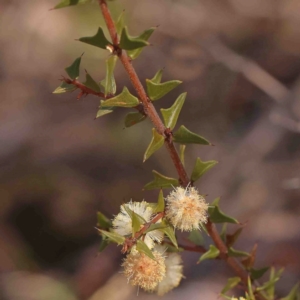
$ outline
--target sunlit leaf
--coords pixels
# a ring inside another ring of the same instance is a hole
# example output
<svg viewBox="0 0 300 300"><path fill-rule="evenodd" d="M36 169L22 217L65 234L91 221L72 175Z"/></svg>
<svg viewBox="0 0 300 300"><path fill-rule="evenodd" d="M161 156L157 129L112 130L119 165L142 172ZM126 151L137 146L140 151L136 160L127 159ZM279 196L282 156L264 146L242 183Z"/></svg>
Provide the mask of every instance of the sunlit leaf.
<svg viewBox="0 0 300 300"><path fill-rule="evenodd" d="M70 78L73 79L77 79L79 76L80 68L81 58L82 56L79 57L75 59L75 60L69 67L65 68L65 70Z"/></svg>
<svg viewBox="0 0 300 300"><path fill-rule="evenodd" d="M163 69L160 69L154 76L151 80L151 82L158 84L161 82L162 77Z"/></svg>
<svg viewBox="0 0 300 300"><path fill-rule="evenodd" d="M194 182L197 180L210 169L218 163L218 162L213 160L204 162L199 158L197 158L193 171L191 176L191 180Z"/></svg>
<svg viewBox="0 0 300 300"><path fill-rule="evenodd" d="M82 83L84 84L84 85L94 91L99 93L100 92L101 92L100 86L98 84L91 76L89 73L86 73L86 81Z"/></svg>
<svg viewBox="0 0 300 300"><path fill-rule="evenodd" d="M106 76L104 80L101 83L104 87L105 92L105 96L110 95L114 95L116 92L116 84L114 75L114 71L117 60L118 59L117 56L113 55L106 60Z"/></svg>
<svg viewBox="0 0 300 300"><path fill-rule="evenodd" d="M239 277L232 277L234 278L229 278L227 282L227 283L223 289L222 288L221 294L225 294L228 291L234 288L241 280L241 278Z"/></svg>
<svg viewBox="0 0 300 300"><path fill-rule="evenodd" d="M132 212L132 235L135 236L133 235L141 229L141 225L145 223L142 218L142 217L137 214L133 211Z"/></svg>
<svg viewBox="0 0 300 300"><path fill-rule="evenodd" d="M163 212L165 208L165 202L162 189L161 189L159 193L157 205L154 211L155 211L155 213Z"/></svg>
<svg viewBox="0 0 300 300"><path fill-rule="evenodd" d="M72 92L72 91L76 90L77 87L75 85L71 84L67 84L67 83L63 81L60 86L55 89L52 93L55 94L59 94L68 92Z"/></svg>
<svg viewBox="0 0 300 300"><path fill-rule="evenodd" d="M127 114L124 121L125 125L125 127L129 127L134 125L140 122L141 122L146 119L146 116L138 112L131 112Z"/></svg>
<svg viewBox="0 0 300 300"><path fill-rule="evenodd" d="M163 83L156 83L148 79L146 79L147 91L148 94L150 99L153 101L157 100L161 98L175 88L180 84L182 83L181 81L177 80L168 81Z"/></svg>
<svg viewBox="0 0 300 300"><path fill-rule="evenodd" d="M138 240L136 245L136 249L140 252L144 253L146 255L150 258L154 260L155 260L155 258L152 252L149 248L142 240Z"/></svg>
<svg viewBox="0 0 300 300"><path fill-rule="evenodd" d="M125 26L122 31L119 45L120 45L121 48L125 50L133 50L149 45L149 44L147 41L143 40L138 37L130 37L128 34L127 27Z"/></svg>
<svg viewBox="0 0 300 300"><path fill-rule="evenodd" d="M152 171L154 178L154 180L144 186L144 189L149 190L159 188L169 188L174 186L175 187L179 185L179 183L177 179L168 177L161 174L154 170Z"/></svg>
<svg viewBox="0 0 300 300"><path fill-rule="evenodd" d="M188 130L183 124L176 132L174 135L174 142L184 144L193 144L212 145L206 139Z"/></svg>
<svg viewBox="0 0 300 300"><path fill-rule="evenodd" d="M96 34L96 35L89 37L83 37L78 40L84 43L104 49L106 49L108 45L111 45L111 43L107 40L105 36L102 28L100 26L98 30L98 31Z"/></svg>
<svg viewBox="0 0 300 300"><path fill-rule="evenodd" d="M57 9L66 7L71 6L82 4L90 3L94 0L62 0L61 2L56 5L53 9Z"/></svg>
<svg viewBox="0 0 300 300"><path fill-rule="evenodd" d="M139 100L128 91L127 87L124 87L122 93L116 96L102 102L101 105L103 107L116 107L114 106L121 107L133 107L138 105L139 104Z"/></svg>
<svg viewBox="0 0 300 300"><path fill-rule="evenodd" d="M105 236L111 241L120 245L121 244L123 244L125 240L125 237L122 236L114 232L110 232L100 229L97 230L101 233L101 234Z"/></svg>
<svg viewBox="0 0 300 300"><path fill-rule="evenodd" d="M149 145L145 152L143 162L145 162L154 152L158 150L163 146L164 142L164 137L158 133L157 132L155 128L152 128L152 140L151 140Z"/></svg>
<svg viewBox="0 0 300 300"><path fill-rule="evenodd" d="M96 117L97 118L101 117L107 114L112 113L115 108L113 107L106 107L104 108L100 106L97 112Z"/></svg>
<svg viewBox="0 0 300 300"><path fill-rule="evenodd" d="M172 130L175 126L177 122L179 114L185 101L185 100L187 93L182 93L182 94L178 96L178 97L174 103L170 108L166 109L161 109L161 112L163 116L165 126L167 127L165 128L169 128Z"/></svg>
<svg viewBox="0 0 300 300"><path fill-rule="evenodd" d="M160 222L160 223L151 224L147 230L144 232L147 233L155 230L159 230L167 228L168 226L163 223Z"/></svg>
<svg viewBox="0 0 300 300"><path fill-rule="evenodd" d="M188 238L192 243L199 246L203 246L204 244L204 239L200 231L201 230L196 229L194 230L192 230L189 235Z"/></svg>
<svg viewBox="0 0 300 300"><path fill-rule="evenodd" d="M202 255L201 256L198 261L197 263L199 263L203 261L208 259L212 259L218 257L220 253L220 252L214 245L210 245L210 246L209 250Z"/></svg>
<svg viewBox="0 0 300 300"><path fill-rule="evenodd" d="M105 215L100 212L97 212L97 226L101 228L102 229L106 229L110 228L112 223L111 224L111 220L106 217Z"/></svg>

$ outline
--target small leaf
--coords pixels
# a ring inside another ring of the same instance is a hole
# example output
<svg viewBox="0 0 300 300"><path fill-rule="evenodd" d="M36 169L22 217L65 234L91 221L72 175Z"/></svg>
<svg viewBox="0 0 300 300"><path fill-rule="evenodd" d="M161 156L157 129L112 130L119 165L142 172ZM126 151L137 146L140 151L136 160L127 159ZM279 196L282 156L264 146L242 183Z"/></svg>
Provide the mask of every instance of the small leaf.
<svg viewBox="0 0 300 300"><path fill-rule="evenodd" d="M72 6L76 5L81 4L91 3L93 1L91 0L63 0L52 9L55 9L63 8L65 7Z"/></svg>
<svg viewBox="0 0 300 300"><path fill-rule="evenodd" d="M98 30L98 31L96 34L96 35L89 37L83 37L78 40L84 43L104 49L109 45L111 45L111 43L107 40L105 36L102 28L100 26Z"/></svg>
<svg viewBox="0 0 300 300"><path fill-rule="evenodd" d="M237 224L239 223L236 219L224 214L220 209L218 205L219 204L215 205L211 204L213 205L209 206L208 211L210 218L211 222L214 223L224 223L224 222Z"/></svg>
<svg viewBox="0 0 300 300"><path fill-rule="evenodd" d="M102 229L106 229L110 228L112 224L110 220L111 219L108 219L105 215L100 212L97 212L97 226L101 228Z"/></svg>
<svg viewBox="0 0 300 300"><path fill-rule="evenodd" d="M133 211L132 212L132 236L141 229L141 225L145 223L142 218L142 217L137 214Z"/></svg>
<svg viewBox="0 0 300 300"><path fill-rule="evenodd" d="M124 121L125 125L125 127L130 127L140 122L141 122L146 119L146 116L138 112L131 112L127 114Z"/></svg>
<svg viewBox="0 0 300 300"><path fill-rule="evenodd" d="M89 73L86 73L86 81L82 83L85 85L85 86L91 89L96 92L101 92L100 86L98 84L91 76Z"/></svg>
<svg viewBox="0 0 300 300"><path fill-rule="evenodd" d="M261 291L265 290L269 296L271 298L269 299L274 299L274 297L275 283L279 280L281 275L283 271L283 268L276 272L274 268L271 268L270 276L270 280L264 283L263 285L256 288L257 291Z"/></svg>
<svg viewBox="0 0 300 300"><path fill-rule="evenodd" d="M60 86L55 89L52 93L55 94L59 94L67 92L71 92L75 90L76 90L77 87L75 85L71 84L67 84L67 83L63 81Z"/></svg>
<svg viewBox="0 0 300 300"><path fill-rule="evenodd" d="M165 203L163 195L163 193L162 188L159 193L157 205L154 211L155 211L155 213L163 212L165 208Z"/></svg>
<svg viewBox="0 0 300 300"><path fill-rule="evenodd" d="M152 252L146 244L141 240L137 240L136 249L140 252L144 253L146 255L150 258L154 260L155 260L155 258Z"/></svg>
<svg viewBox="0 0 300 300"><path fill-rule="evenodd" d="M197 230L192 230L189 235L188 238L191 242L195 244L195 245L202 246L204 245L204 239L200 231L201 230L195 229Z"/></svg>
<svg viewBox="0 0 300 300"><path fill-rule="evenodd" d="M251 278L252 280L256 280L262 277L266 272L267 270L268 272L269 267L263 267L265 268L257 269L251 268L250 270Z"/></svg>
<svg viewBox="0 0 300 300"><path fill-rule="evenodd" d="M161 112L163 116L165 126L168 128L170 128L172 130L175 126L177 122L179 114L185 101L185 100L187 93L182 93L182 94L178 96L178 97L174 103L170 108L166 109L161 109Z"/></svg>
<svg viewBox="0 0 300 300"><path fill-rule="evenodd" d="M144 41L148 41L153 32L156 28L157 27L153 27L151 28L146 30L138 37L137 38ZM137 58L141 53L143 49L144 48L137 48L139 49L131 50L127 50L127 53L129 57L133 60Z"/></svg>
<svg viewBox="0 0 300 300"><path fill-rule="evenodd" d="M98 251L101 252L110 244L110 242L106 237L102 237L102 240L99 247Z"/></svg>
<svg viewBox="0 0 300 300"><path fill-rule="evenodd" d="M228 234L226 237L226 246L228 247L232 247L241 233L243 229L244 228L239 228L232 234Z"/></svg>
<svg viewBox="0 0 300 300"><path fill-rule="evenodd" d="M178 245L177 240L175 234L174 228L165 220L163 222L162 220L162 225L163 223L166 227L161 230L162 231L166 234L172 243L177 249L178 247Z"/></svg>
<svg viewBox="0 0 300 300"><path fill-rule="evenodd" d="M136 216L134 217L139 219L139 223L142 224L146 223L146 220L141 216L137 214L132 210L128 207L130 206L125 204L123 205L122 205L125 210L131 219L132 221L135 214Z"/></svg>
<svg viewBox="0 0 300 300"><path fill-rule="evenodd" d="M299 283L297 283L292 289L286 297L280 299L283 300L297 300L297 299L299 296Z"/></svg>
<svg viewBox="0 0 300 300"><path fill-rule="evenodd" d="M144 188L145 190L149 190L159 188L168 188L178 186L179 184L178 180L174 178L167 177L161 174L154 170L152 172L154 176L154 180L151 182L145 185Z"/></svg>
<svg viewBox="0 0 300 300"><path fill-rule="evenodd" d="M247 258L242 260L241 262L244 266L247 269L251 269L253 266L255 261L257 248L257 244L256 243L253 247L253 248L250 253L250 256Z"/></svg>
<svg viewBox="0 0 300 300"><path fill-rule="evenodd" d="M118 59L117 56L113 55L106 60L106 76L102 83L104 87L105 92L105 96L110 95L114 95L116 92L116 84L114 76L114 71L117 60Z"/></svg>
<svg viewBox="0 0 300 300"><path fill-rule="evenodd" d="M127 27L124 27L121 34L120 43L119 42L120 48L121 48L125 50L133 50L149 45L149 44L147 41L143 40L138 37L130 37L128 34Z"/></svg>
<svg viewBox="0 0 300 300"><path fill-rule="evenodd" d="M124 13L125 13L123 10L119 17L116 23L117 34L120 35L124 27L125 22L124 17Z"/></svg>
<svg viewBox="0 0 300 300"><path fill-rule="evenodd" d="M109 232L101 229L97 229L101 234L105 236L110 240L115 243L119 244L119 245L124 243L125 239L126 238L114 232Z"/></svg>
<svg viewBox="0 0 300 300"><path fill-rule="evenodd" d="M98 111L97 112L96 118L98 118L105 115L113 112L114 108L115 107L107 107L103 108L100 106Z"/></svg>
<svg viewBox="0 0 300 300"><path fill-rule="evenodd" d="M199 263L203 261L208 259L212 259L218 257L220 253L220 252L214 245L210 245L210 246L209 250L200 257L197 263Z"/></svg>
<svg viewBox="0 0 300 300"><path fill-rule="evenodd" d="M227 235L226 236L227 227L227 223L223 223L223 225L221 231L220 236L224 243L226 243L226 239Z"/></svg>
<svg viewBox="0 0 300 300"><path fill-rule="evenodd" d="M147 92L151 100L153 101L157 100L161 98L175 88L180 84L182 83L181 81L177 80L168 81L163 83L156 83L148 79L146 79L147 88Z"/></svg>
<svg viewBox="0 0 300 300"><path fill-rule="evenodd" d="M255 300L255 297L253 292L252 283L250 277L248 276L247 284L248 288L248 294L246 291L246 299L249 300Z"/></svg>
<svg viewBox="0 0 300 300"><path fill-rule="evenodd" d="M185 166L185 159L184 157L185 153L186 145L182 145L181 143L180 148L180 154L179 152L181 163L182 161L183 166Z"/></svg>
<svg viewBox="0 0 300 300"><path fill-rule="evenodd" d="M167 251L168 253L179 252L183 252L184 250L183 248L179 247L177 248L169 244L164 243L164 244L162 245L167 247Z"/></svg>
<svg viewBox="0 0 300 300"><path fill-rule="evenodd" d="M158 84L161 82L162 77L163 69L160 69L154 76L151 80L151 82Z"/></svg>
<svg viewBox="0 0 300 300"><path fill-rule="evenodd" d="M152 128L152 139L150 143L145 152L143 162L145 162L151 155L162 147L164 143L164 137L157 132L155 128Z"/></svg>
<svg viewBox="0 0 300 300"><path fill-rule="evenodd" d="M228 291L234 288L241 280L241 278L239 277L232 277L234 278L229 278L227 282L227 283L223 289L222 288L221 294L225 294Z"/></svg>
<svg viewBox="0 0 300 300"><path fill-rule="evenodd" d="M249 257L250 254L246 252L233 249L231 246L229 249L228 247L228 256L231 257Z"/></svg>
<svg viewBox="0 0 300 300"><path fill-rule="evenodd" d="M77 79L79 76L79 71L80 67L81 59L82 56L79 57L75 59L75 60L69 67L65 68L65 70L70 78L73 79Z"/></svg>
<svg viewBox="0 0 300 300"><path fill-rule="evenodd" d="M101 104L102 107L115 107L113 106L122 107L133 107L138 105L139 104L139 100L128 91L127 87L124 87L122 93L114 97L104 101Z"/></svg>
<svg viewBox="0 0 300 300"><path fill-rule="evenodd" d="M198 157L195 164L191 177L191 180L194 182L200 178L201 176L218 163L218 162L213 160L204 162Z"/></svg>
<svg viewBox="0 0 300 300"><path fill-rule="evenodd" d="M159 230L167 228L168 226L160 222L160 223L151 224L147 230L144 232L147 233L155 230Z"/></svg>
<svg viewBox="0 0 300 300"><path fill-rule="evenodd" d="M174 142L184 144L193 144L212 145L206 139L190 131L183 125L182 125L174 135Z"/></svg>

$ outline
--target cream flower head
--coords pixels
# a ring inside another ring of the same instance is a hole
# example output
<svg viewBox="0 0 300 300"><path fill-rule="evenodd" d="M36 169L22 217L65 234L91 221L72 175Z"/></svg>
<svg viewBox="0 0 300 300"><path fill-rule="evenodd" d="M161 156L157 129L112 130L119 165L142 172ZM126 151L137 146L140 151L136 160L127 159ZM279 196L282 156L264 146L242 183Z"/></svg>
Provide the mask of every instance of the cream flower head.
<svg viewBox="0 0 300 300"><path fill-rule="evenodd" d="M166 201L167 205L166 210L166 216L174 227L179 229L182 231L191 231L194 229L200 229L200 223L207 223L207 213L208 205L205 201L204 197L199 194L197 190L193 187L188 187L185 189L181 187L177 187L166 197Z"/></svg>
<svg viewBox="0 0 300 300"><path fill-rule="evenodd" d="M116 216L112 222L113 227L115 232L123 236L127 236L131 235L133 231L132 228L132 220L125 207L129 208L131 210L138 215L144 219L146 223L150 222L151 218L154 213L153 208L149 206L149 205L146 201L138 202L133 202L129 201L131 202L121 205L120 209L120 213ZM159 243L163 240L164 233L158 230L154 230L147 233L144 238L144 241L149 248L153 249L155 242Z"/></svg>

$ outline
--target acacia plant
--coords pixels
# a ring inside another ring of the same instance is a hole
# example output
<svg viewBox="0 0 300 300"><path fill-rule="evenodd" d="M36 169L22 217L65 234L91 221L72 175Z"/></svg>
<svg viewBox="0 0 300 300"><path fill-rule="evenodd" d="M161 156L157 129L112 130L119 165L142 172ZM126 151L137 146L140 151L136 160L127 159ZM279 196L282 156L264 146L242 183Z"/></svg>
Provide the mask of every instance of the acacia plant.
<svg viewBox="0 0 300 300"><path fill-rule="evenodd" d="M146 90L133 67L133 62L149 44L148 40L156 28L147 29L137 37L130 36L124 22L124 12L117 20L113 20L106 0L99 0L99 14L104 18L110 37L106 37L102 28L98 28L97 33L90 37L82 37L78 40L108 52L106 63L106 77L99 82L86 72L86 79L84 83L78 80L81 60L81 55L65 70L68 76L62 78L62 84L53 92L57 94L79 90L78 98L84 95L94 95L100 98L100 104L96 117L100 117L113 112L118 107L131 109L125 119L125 127L129 127L148 119L153 125L152 138L142 160L145 161L160 148L165 146L177 172L173 179L153 170L153 180L145 185L145 190L158 189L158 203L138 202L129 202L121 205L120 211L112 221L100 212L97 213L98 219L97 229L102 237L100 251L110 244L115 243L122 246L122 252L125 256L122 266L124 275L131 284L162 295L178 286L183 276L183 267L180 255L180 251L195 251L201 253L198 263L208 259L224 260L232 270L235 276L228 280L220 294L229 299L228 292L236 286L242 288L244 299L261 299L272 300L276 298L274 286L283 271L271 268L268 280L261 285L258 281L270 268L255 268L256 244L249 253L236 249L234 245L242 230L241 224L234 218L223 213L219 206L219 197L209 204L194 185L202 175L218 163L215 161L202 161L198 156L191 174L187 173L184 163L185 147L190 144L212 145L208 140L191 131L183 125L178 127L177 123L180 112L186 100L186 93L180 94L171 107L160 110L161 118L153 104L179 85L182 81L176 80L162 82L162 70L158 70L152 79L146 79ZM114 76L114 69L118 59L123 65L135 91L133 96L125 86L120 94L116 94L116 84ZM188 238L193 246L177 245L176 230L188 232ZM57 9L78 4L88 4L90 0L63 0L53 8ZM297 284L283 300L295 300L298 296ZM230 234L226 230L226 223L237 224L237 230ZM203 245L202 233L208 235L211 241L209 246ZM173 189L165 198L162 189L169 188ZM221 231L217 231L217 223L223 224Z"/></svg>

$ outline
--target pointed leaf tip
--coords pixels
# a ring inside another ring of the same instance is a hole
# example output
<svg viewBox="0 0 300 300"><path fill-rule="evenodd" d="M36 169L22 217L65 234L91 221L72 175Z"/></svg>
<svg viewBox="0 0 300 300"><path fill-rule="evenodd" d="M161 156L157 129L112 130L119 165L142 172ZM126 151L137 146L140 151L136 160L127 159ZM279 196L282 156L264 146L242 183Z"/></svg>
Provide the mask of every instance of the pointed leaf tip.
<svg viewBox="0 0 300 300"><path fill-rule="evenodd" d="M204 138L188 130L183 124L177 131L174 135L174 142L184 144L194 144L211 145L209 141L208 141Z"/></svg>
<svg viewBox="0 0 300 300"><path fill-rule="evenodd" d="M197 180L209 170L219 162L213 160L204 162L203 160L202 162L200 158L197 158L193 171L191 177L191 181L195 182Z"/></svg>
<svg viewBox="0 0 300 300"><path fill-rule="evenodd" d="M210 246L209 250L202 255L199 259L197 263L199 263L203 261L208 259L212 259L218 257L220 253L220 252L214 245L210 245Z"/></svg>
<svg viewBox="0 0 300 300"><path fill-rule="evenodd" d="M128 33L127 27L125 26L122 31L119 45L121 46L119 47L125 50L133 50L149 45L149 44L147 41L143 40L138 37L130 37Z"/></svg>
<svg viewBox="0 0 300 300"><path fill-rule="evenodd" d="M144 188L146 190L165 188L168 188L178 186L179 184L178 180L174 178L172 178L165 176L154 170L152 171L154 178L155 179L151 182L145 185Z"/></svg>
<svg viewBox="0 0 300 300"><path fill-rule="evenodd" d="M139 100L128 91L127 87L124 87L122 93L114 97L104 101L101 104L102 107L112 107L116 106L121 107L133 107L138 105L139 104Z"/></svg>
<svg viewBox="0 0 300 300"><path fill-rule="evenodd" d="M141 122L146 119L146 116L138 112L131 112L126 115L124 122L126 128L130 127L140 122Z"/></svg>
<svg viewBox="0 0 300 300"><path fill-rule="evenodd" d="M178 86L178 85L182 83L182 81L177 80L173 80L162 83L156 83L151 80L147 79L146 78L147 92L149 96L152 101L158 100Z"/></svg>
<svg viewBox="0 0 300 300"><path fill-rule="evenodd" d="M97 32L94 36L88 37L83 37L79 39L79 41L104 49L106 49L108 45L111 45L111 43L107 40L105 36L102 28L100 26Z"/></svg>
<svg viewBox="0 0 300 300"><path fill-rule="evenodd" d="M77 79L79 76L80 68L81 58L82 56L79 57L75 59L75 60L69 67L65 68L65 70L70 78L73 79Z"/></svg>
<svg viewBox="0 0 300 300"><path fill-rule="evenodd" d="M71 6L82 4L90 3L93 1L91 0L62 0L61 2L56 5L53 9L57 9L66 7Z"/></svg>
<svg viewBox="0 0 300 300"><path fill-rule="evenodd" d="M162 147L164 143L164 137L157 132L155 128L152 128L152 139L148 147L145 152L143 162L145 162L151 155Z"/></svg>

